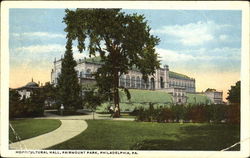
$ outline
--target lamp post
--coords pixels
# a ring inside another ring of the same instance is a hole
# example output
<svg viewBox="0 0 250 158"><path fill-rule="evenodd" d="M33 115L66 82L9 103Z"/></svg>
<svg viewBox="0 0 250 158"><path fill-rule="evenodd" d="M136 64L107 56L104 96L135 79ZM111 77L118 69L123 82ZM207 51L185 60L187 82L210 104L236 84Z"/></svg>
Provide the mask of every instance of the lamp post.
<svg viewBox="0 0 250 158"><path fill-rule="evenodd" d="M64 108L63 104L61 104L60 111L61 115L63 115L63 112Z"/></svg>

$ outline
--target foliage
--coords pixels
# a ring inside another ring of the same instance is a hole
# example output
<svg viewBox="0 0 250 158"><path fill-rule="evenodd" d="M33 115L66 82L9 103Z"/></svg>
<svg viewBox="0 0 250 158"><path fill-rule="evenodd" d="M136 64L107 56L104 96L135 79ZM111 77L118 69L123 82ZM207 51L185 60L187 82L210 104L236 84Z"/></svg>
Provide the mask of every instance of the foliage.
<svg viewBox="0 0 250 158"><path fill-rule="evenodd" d="M20 119L18 120L14 120L10 121L10 123L14 129L15 131L21 139L22 140L30 138L44 134L54 130L58 128L61 124L60 120L52 119ZM15 142L17 141L13 132L10 128L9 131L9 139L11 142Z"/></svg>
<svg viewBox="0 0 250 158"><path fill-rule="evenodd" d="M233 104L229 105L229 106L226 112L227 121L230 123L236 124L240 124L240 104Z"/></svg>
<svg viewBox="0 0 250 158"><path fill-rule="evenodd" d="M160 106L154 106L157 108L145 108L141 107L138 111L136 111L137 116L136 117L138 121L150 121L155 122L153 121L162 122L178 122L181 120L185 122L189 122L190 120L193 122L208 122L221 123L222 121L226 121L230 123L235 123L239 122L239 109L240 108L235 105L228 105L213 104L209 105L186 105L188 106L182 105Z"/></svg>
<svg viewBox="0 0 250 158"><path fill-rule="evenodd" d="M83 132L79 135L67 141L49 148L52 150L65 150L63 149L72 150L143 150L143 149L148 150L210 150L210 151L214 150L218 151L223 149L231 145L240 140L240 129L238 125L223 124L189 123L182 124L178 123L169 123L139 122L127 121L93 120L87 120L88 128ZM146 144L139 147L142 141L152 141L150 142L145 142ZM155 141L160 140L162 141Z"/></svg>
<svg viewBox="0 0 250 158"><path fill-rule="evenodd" d="M9 102L9 112L10 110L9 116L10 118L23 117L30 117L43 116L44 110L44 105L45 97L42 92L42 89L33 89L31 93L30 98L25 98L25 97L21 100L20 101L20 96L17 91L13 90L10 90L9 95L10 95Z"/></svg>
<svg viewBox="0 0 250 158"><path fill-rule="evenodd" d="M94 118L94 113L96 110L97 106L100 106L102 102L102 100L101 93L100 95L96 89L92 89L84 92L84 97L83 102L84 106L91 109L93 113L93 120Z"/></svg>
<svg viewBox="0 0 250 158"><path fill-rule="evenodd" d="M126 74L134 66L143 74L143 78L146 80L147 76L153 74L160 64L157 53L155 53L155 46L159 43L159 39L150 34L150 28L147 24L143 15L131 14L126 14L118 9L77 9L74 11L67 9L65 9L66 14L64 18L64 21L66 25L67 39L78 40L78 48L80 52L86 49L86 43L88 43L87 48L90 56L99 54L103 64L94 75L100 92L101 93L106 95L106 99L113 99L114 105L118 108L117 115L119 115L120 108L119 107L119 91L118 93L119 78L122 74ZM127 95L129 98L129 91L122 87L121 87Z"/></svg>
<svg viewBox="0 0 250 158"><path fill-rule="evenodd" d="M236 86L231 86L231 88L228 92L228 97L226 99L231 103L240 103L241 93L240 95L241 89L241 82L239 81L237 81L235 85Z"/></svg>
<svg viewBox="0 0 250 158"><path fill-rule="evenodd" d="M14 90L10 90L9 93L9 116L10 118L17 117L22 113L23 113L23 103L20 99L21 95L20 96L18 92Z"/></svg>
<svg viewBox="0 0 250 158"><path fill-rule="evenodd" d="M68 38L66 47L66 51L63 59L62 60L61 74L59 75L57 88L58 90L57 100L59 104L63 104L65 108L65 110L75 110L81 106L80 86L79 84L76 70L74 69L77 64L75 60L73 59L72 46L72 40L69 38Z"/></svg>

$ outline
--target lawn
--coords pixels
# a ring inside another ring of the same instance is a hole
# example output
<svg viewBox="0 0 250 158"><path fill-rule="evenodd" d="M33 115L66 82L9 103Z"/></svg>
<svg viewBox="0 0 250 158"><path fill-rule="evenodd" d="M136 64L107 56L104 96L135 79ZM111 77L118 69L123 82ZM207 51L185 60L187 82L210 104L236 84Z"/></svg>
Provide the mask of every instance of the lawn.
<svg viewBox="0 0 250 158"><path fill-rule="evenodd" d="M239 126L235 125L219 124L191 123L186 123L182 124L176 123L160 123L144 122L122 121L100 120L87 120L88 126L87 130L72 139L65 142L52 147L49 149L84 149L107 150L128 150L132 149L139 150L220 150L225 148L239 141ZM233 149L235 150L239 150L239 147Z"/></svg>
<svg viewBox="0 0 250 158"><path fill-rule="evenodd" d="M43 134L47 133L54 130L58 128L61 124L60 120L50 119L22 119L18 120L14 120L10 121L11 124L14 129L18 135L21 139L22 140L30 138ZM9 139L11 142L15 142L17 141L13 133L13 132L10 127L9 130Z"/></svg>

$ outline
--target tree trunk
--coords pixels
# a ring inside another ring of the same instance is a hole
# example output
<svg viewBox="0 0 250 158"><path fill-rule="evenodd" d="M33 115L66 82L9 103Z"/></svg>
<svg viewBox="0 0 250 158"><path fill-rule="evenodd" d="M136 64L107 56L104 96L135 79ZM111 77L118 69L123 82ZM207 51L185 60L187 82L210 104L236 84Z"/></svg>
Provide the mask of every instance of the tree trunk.
<svg viewBox="0 0 250 158"><path fill-rule="evenodd" d="M114 78L114 100L115 110L114 117L120 117L120 113L119 100L119 90L118 88L119 84L119 80L118 73L119 72L115 71Z"/></svg>

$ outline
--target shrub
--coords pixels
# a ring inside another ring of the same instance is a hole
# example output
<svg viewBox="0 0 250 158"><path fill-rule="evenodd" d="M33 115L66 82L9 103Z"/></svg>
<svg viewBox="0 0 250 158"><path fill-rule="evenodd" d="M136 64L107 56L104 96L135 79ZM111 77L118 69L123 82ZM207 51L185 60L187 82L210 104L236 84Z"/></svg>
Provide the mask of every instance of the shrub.
<svg viewBox="0 0 250 158"><path fill-rule="evenodd" d="M20 100L20 95L15 91L10 91L9 108L9 117L11 118L26 117L30 117L43 116L44 110L44 97L41 95L39 90L34 90L30 98Z"/></svg>
<svg viewBox="0 0 250 158"><path fill-rule="evenodd" d="M238 124L240 123L240 104L232 104L228 106L226 113L226 118L229 123Z"/></svg>
<svg viewBox="0 0 250 158"><path fill-rule="evenodd" d="M203 105L195 105L197 106L192 106L187 108L186 113L186 119L191 120L194 122L205 122L206 120L206 115L205 106Z"/></svg>
<svg viewBox="0 0 250 158"><path fill-rule="evenodd" d="M170 119L173 118L173 113L170 108L166 107L166 108L159 109L160 113L159 111L159 115L157 121L160 122L169 122Z"/></svg>

